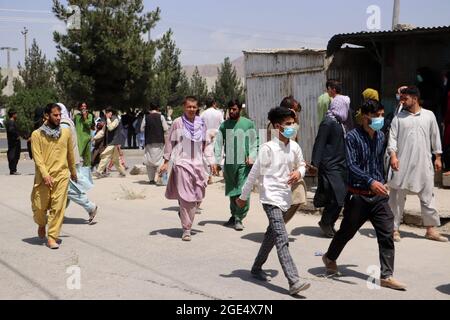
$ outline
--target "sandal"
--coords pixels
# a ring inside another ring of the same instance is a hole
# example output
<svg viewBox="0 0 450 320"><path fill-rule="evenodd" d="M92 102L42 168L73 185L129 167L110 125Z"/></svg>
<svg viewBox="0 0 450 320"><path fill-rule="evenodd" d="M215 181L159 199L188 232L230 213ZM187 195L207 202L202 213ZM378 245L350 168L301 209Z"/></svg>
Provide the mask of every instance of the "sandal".
<svg viewBox="0 0 450 320"><path fill-rule="evenodd" d="M430 234L428 232L425 236L426 239L439 242L447 242L449 241L448 238L447 238L443 236L438 233L434 233Z"/></svg>
<svg viewBox="0 0 450 320"><path fill-rule="evenodd" d="M189 242L191 241L191 236L190 232L184 232L182 237L182 241Z"/></svg>

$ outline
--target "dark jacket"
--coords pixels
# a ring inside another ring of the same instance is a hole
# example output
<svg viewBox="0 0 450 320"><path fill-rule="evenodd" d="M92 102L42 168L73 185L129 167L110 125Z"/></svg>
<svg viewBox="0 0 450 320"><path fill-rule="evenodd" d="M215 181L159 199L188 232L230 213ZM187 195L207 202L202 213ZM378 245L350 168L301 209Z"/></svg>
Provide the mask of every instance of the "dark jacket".
<svg viewBox="0 0 450 320"><path fill-rule="evenodd" d="M18 130L17 127L16 121L12 120L8 120L6 124L7 134L8 147L13 147L19 144L20 146L20 135Z"/></svg>
<svg viewBox="0 0 450 320"><path fill-rule="evenodd" d="M343 206L347 192L347 183L346 185L347 171L345 141L345 133L342 124L332 118L326 117L320 126L318 134L314 145L312 157L312 165L319 169L319 179L318 188L315 196L314 203L315 207L319 208L324 207L335 198L339 206Z"/></svg>

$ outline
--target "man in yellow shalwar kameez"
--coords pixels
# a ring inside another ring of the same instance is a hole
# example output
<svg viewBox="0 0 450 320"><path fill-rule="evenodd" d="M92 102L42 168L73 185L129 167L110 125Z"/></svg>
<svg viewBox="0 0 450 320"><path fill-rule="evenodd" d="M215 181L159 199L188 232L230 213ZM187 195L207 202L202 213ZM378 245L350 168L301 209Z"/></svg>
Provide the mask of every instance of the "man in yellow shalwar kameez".
<svg viewBox="0 0 450 320"><path fill-rule="evenodd" d="M46 232L46 227L48 224L48 247L52 249L58 249L59 245L57 243L64 217L67 200L69 180L77 181L76 171L71 133L70 129L60 127L61 115L61 108L56 104L49 104L45 110L45 122L39 129L33 132L31 139L32 151L36 169L34 185L31 198L34 221L39 225L38 235L41 239L45 238Z"/></svg>

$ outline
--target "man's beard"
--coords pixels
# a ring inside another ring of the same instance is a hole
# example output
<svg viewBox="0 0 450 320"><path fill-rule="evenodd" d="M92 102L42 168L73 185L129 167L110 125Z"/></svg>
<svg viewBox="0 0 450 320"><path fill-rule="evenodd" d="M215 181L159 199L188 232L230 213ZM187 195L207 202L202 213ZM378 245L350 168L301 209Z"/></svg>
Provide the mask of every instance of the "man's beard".
<svg viewBox="0 0 450 320"><path fill-rule="evenodd" d="M57 124L53 122L50 120L47 121L49 127L53 129L57 129L55 128L59 127L60 124Z"/></svg>

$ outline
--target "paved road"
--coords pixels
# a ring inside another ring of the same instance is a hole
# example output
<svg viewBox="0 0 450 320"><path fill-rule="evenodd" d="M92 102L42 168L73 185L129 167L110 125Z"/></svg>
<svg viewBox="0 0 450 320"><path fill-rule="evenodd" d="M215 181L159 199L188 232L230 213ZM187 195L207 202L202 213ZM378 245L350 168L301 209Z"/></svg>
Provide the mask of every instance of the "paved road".
<svg viewBox="0 0 450 320"><path fill-rule="evenodd" d="M253 196L245 231L241 233L221 226L228 218L228 203L224 196L223 186L219 181L208 188L201 214L197 216L194 228L196 232L191 243L182 243L176 202L164 199L164 188L144 184L145 175L121 179L115 177L98 181L90 196L101 207L96 225L86 226L86 214L79 206L71 205L67 211L62 237L62 248L57 251L48 250L36 237L36 227L32 219L29 198L33 181L33 167L30 161L21 162L21 171L29 175L15 177L7 176L6 162L0 159L0 232L3 244L0 248L0 299L222 299L293 300L287 293L287 284L274 251L265 266L275 276L271 283L261 283L251 278L249 269L257 252L267 224L267 220L258 201L257 196ZM312 287L304 293L306 299L450 299L450 243L433 243L423 238L424 230L405 227L404 241L397 245L396 276L410 286L407 292L398 292L385 289L369 290L366 282L371 266L378 266L378 250L371 225L365 225L345 250L340 260L342 277L334 279L325 278L321 260L317 253L325 251L330 241L321 237L317 226L318 216L298 214L288 227L291 241L290 248L303 280L312 282ZM77 265L81 273L81 289L68 290L78 269L69 269ZM129 194L145 196L145 200L122 200ZM130 162L140 163L140 157L133 157Z"/></svg>

